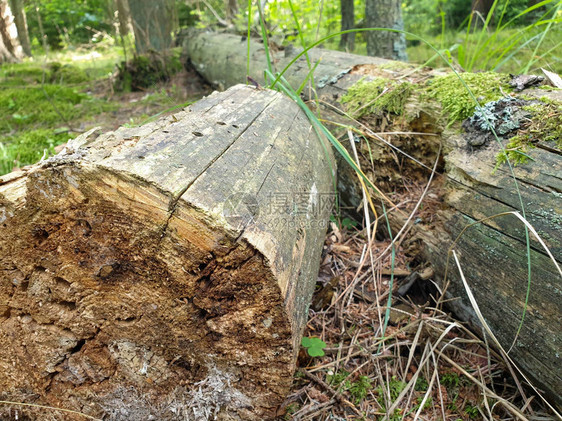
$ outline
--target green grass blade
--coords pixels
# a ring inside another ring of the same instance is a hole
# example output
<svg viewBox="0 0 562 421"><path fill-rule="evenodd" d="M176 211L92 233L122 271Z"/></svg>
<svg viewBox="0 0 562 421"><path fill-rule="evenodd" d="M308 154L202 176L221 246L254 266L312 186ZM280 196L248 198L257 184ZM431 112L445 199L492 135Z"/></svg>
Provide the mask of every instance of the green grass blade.
<svg viewBox="0 0 562 421"><path fill-rule="evenodd" d="M532 57L527 64L523 70L523 73L527 73L532 65L537 61L532 59L537 56L537 53L538 49L544 40L544 39L546 35L550 30L552 26L552 22L550 22L547 26L547 27L542 33L542 35L533 52ZM554 16L557 16L560 8L561 3L558 3L558 4L554 12Z"/></svg>
<svg viewBox="0 0 562 421"><path fill-rule="evenodd" d="M250 60L251 54L250 56L251 50L250 52L251 40L251 34L252 12L252 0L248 0L248 12L247 33L247 72L246 73L247 79L250 75Z"/></svg>

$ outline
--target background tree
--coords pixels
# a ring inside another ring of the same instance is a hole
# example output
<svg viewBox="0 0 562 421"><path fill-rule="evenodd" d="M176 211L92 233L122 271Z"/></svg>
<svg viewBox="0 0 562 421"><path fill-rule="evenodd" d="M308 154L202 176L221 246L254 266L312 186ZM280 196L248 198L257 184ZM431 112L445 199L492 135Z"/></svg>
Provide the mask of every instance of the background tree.
<svg viewBox="0 0 562 421"><path fill-rule="evenodd" d="M171 34L173 29L175 17L174 8L176 3L172 0L164 0L160 1L146 0L134 0L129 5L134 28L136 50L138 54L143 54L150 50L157 51L163 51L172 47L172 39Z"/></svg>
<svg viewBox="0 0 562 421"><path fill-rule="evenodd" d="M133 32L133 28L129 4L128 0L115 0L115 5L118 12L119 27L119 31L121 36L125 36L132 32Z"/></svg>
<svg viewBox="0 0 562 421"><path fill-rule="evenodd" d="M400 0L365 0L365 28L389 28L403 30L404 26L401 10L401 4ZM365 36L367 43L367 55L391 59L407 61L405 35L401 33L386 31L368 31Z"/></svg>
<svg viewBox="0 0 562 421"><path fill-rule="evenodd" d="M239 12L239 9L237 0L225 0L225 4L227 21L232 22L236 16Z"/></svg>
<svg viewBox="0 0 562 421"><path fill-rule="evenodd" d="M17 30L11 10L7 0L0 0L0 62L13 62L17 61L23 57L23 51L18 39L18 35Z"/></svg>
<svg viewBox="0 0 562 421"><path fill-rule="evenodd" d="M354 13L354 0L340 0L341 8L341 30L343 31L355 28ZM351 52L354 50L355 38L355 33L341 34L339 48Z"/></svg>
<svg viewBox="0 0 562 421"><path fill-rule="evenodd" d="M10 0L9 4L11 8L18 34L18 38L24 52L27 56L31 56L31 48L29 36L26 16L23 3L23 0Z"/></svg>

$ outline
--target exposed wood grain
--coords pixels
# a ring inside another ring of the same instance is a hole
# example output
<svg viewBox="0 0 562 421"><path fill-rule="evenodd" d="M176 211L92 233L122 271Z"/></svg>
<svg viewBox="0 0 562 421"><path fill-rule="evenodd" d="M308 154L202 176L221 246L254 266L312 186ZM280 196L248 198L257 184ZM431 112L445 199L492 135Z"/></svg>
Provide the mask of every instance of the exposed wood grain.
<svg viewBox="0 0 562 421"><path fill-rule="evenodd" d="M215 94L174 115L141 127L120 129L96 137L90 132L70 142L64 152L26 171L7 175L0 180L0 309L0 388L3 399L39 403L76 410L93 416L126 419L177 419L188 412L203 420L217 413L220 419L270 419L291 385L295 361L315 282L333 196L333 156L317 137L297 105L276 92L240 86Z"/></svg>

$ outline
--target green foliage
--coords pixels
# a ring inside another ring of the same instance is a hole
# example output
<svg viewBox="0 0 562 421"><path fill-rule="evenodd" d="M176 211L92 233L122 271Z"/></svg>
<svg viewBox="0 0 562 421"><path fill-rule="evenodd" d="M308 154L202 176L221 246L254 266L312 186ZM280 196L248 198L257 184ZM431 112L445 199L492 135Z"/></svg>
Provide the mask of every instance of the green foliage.
<svg viewBox="0 0 562 421"><path fill-rule="evenodd" d="M177 4L177 13L178 23L180 28L187 27L195 26L199 18L200 12L192 7L186 2L182 1Z"/></svg>
<svg viewBox="0 0 562 421"><path fill-rule="evenodd" d="M326 347L326 343L320 339L316 337L303 337L301 341L301 345L306 348L308 355L312 357L324 356L325 354L323 349Z"/></svg>
<svg viewBox="0 0 562 421"><path fill-rule="evenodd" d="M398 380L394 375L388 385L390 393L390 397L391 401L395 401L407 385L406 383L400 380Z"/></svg>
<svg viewBox="0 0 562 421"><path fill-rule="evenodd" d="M297 412L299 408L299 404L295 403L292 403L286 406L286 412L284 416L284 419L288 421L292 419L292 415Z"/></svg>
<svg viewBox="0 0 562 421"><path fill-rule="evenodd" d="M414 387L415 391L426 392L429 386L429 385L428 381L423 377L419 376L416 380L415 386Z"/></svg>
<svg viewBox="0 0 562 421"><path fill-rule="evenodd" d="M405 28L408 32L434 34L441 32L442 28L442 21L449 30L456 31L465 26L471 13L471 8L472 2L464 0L408 0L403 3L404 22ZM520 15L520 19L518 19L518 24L528 24L537 19L540 15L546 11L545 7L541 7L531 13L523 14L530 3L526 0L502 0L497 2L495 9L496 13L492 16L491 23L494 25L501 23L499 19L504 10L502 21L506 22ZM477 14L475 20L480 21L479 28L487 17Z"/></svg>
<svg viewBox="0 0 562 421"><path fill-rule="evenodd" d="M452 389L458 387L460 383L460 378L458 374L453 372L449 372L451 373L445 373L440 376L440 383L448 389Z"/></svg>
<svg viewBox="0 0 562 421"><path fill-rule="evenodd" d="M79 91L77 87L67 85L88 82L90 78L83 69L77 66L55 62L48 63L44 66L33 62L6 65L0 68L0 175L10 171L14 166L19 167L33 163L44 157L54 153L54 146L66 141L70 136L67 128L62 128L79 119L88 118L101 112L114 110L117 106ZM41 80L46 81L42 86Z"/></svg>
<svg viewBox="0 0 562 421"><path fill-rule="evenodd" d="M408 82L389 81L388 79L380 78L374 78L373 80L367 81L362 81L349 88L345 96L342 97L341 102L347 104L347 109L356 119L366 114L379 114L384 111L398 115L402 115L406 102L414 86Z"/></svg>
<svg viewBox="0 0 562 421"><path fill-rule="evenodd" d="M407 385L406 383L402 381L397 379L394 375L387 385L387 388L383 388L383 386L378 386L375 390L378 396L377 401L383 410L383 411L387 411L385 396L387 396L388 391L390 395L389 398L390 398L389 403L394 402ZM390 421L397 421L403 419L402 412L400 409L395 409L393 414L388 414L386 419Z"/></svg>
<svg viewBox="0 0 562 421"><path fill-rule="evenodd" d="M364 400L368 393L372 388L372 383L368 377L363 375L359 376L358 380L352 383L348 390L353 398L353 403L358 404L363 400Z"/></svg>
<svg viewBox="0 0 562 421"><path fill-rule="evenodd" d="M430 81L428 86L425 90L425 94L441 103L443 110L447 115L448 122L451 123L464 120L473 114L477 105L468 91L459 79L455 73L443 76L439 76ZM499 99L506 93L512 91L507 83L509 76L492 72L483 72L481 73L466 73L462 75L463 80L480 102L485 103Z"/></svg>
<svg viewBox="0 0 562 421"><path fill-rule="evenodd" d="M112 32L111 18L113 6L106 0L41 0L38 8L49 47L56 50L63 48L65 44L78 44L100 40L91 29L108 32ZM36 39L36 45L41 46L41 35L35 6L36 2L27 2L25 8L30 35L30 37Z"/></svg>
<svg viewBox="0 0 562 421"><path fill-rule="evenodd" d="M340 21L341 17L340 8L340 2L323 2L320 9L318 1L310 0L292 1L297 15L300 19L300 25L303 37L306 43L309 44L317 39L340 30ZM275 32L288 42L296 42L298 34L297 26L293 17L289 0L280 0L273 2L268 2L265 9L266 19L270 28L275 28ZM360 1L355 3L356 20L361 19L364 12L364 2Z"/></svg>
<svg viewBox="0 0 562 421"><path fill-rule="evenodd" d="M330 216L330 221L336 224L340 229L344 229L349 230L354 228L358 226L358 222L351 219L345 216L342 220L339 216L333 215Z"/></svg>
<svg viewBox="0 0 562 421"><path fill-rule="evenodd" d="M43 157L48 157L54 153L54 147L68 140L68 134L56 134L55 131L48 129L39 129L37 130L31 130L20 132L15 135L5 137L0 144L0 175L10 172L15 167L20 167L31 164L38 161Z"/></svg>
<svg viewBox="0 0 562 421"><path fill-rule="evenodd" d="M433 400L432 397L429 397L424 404L422 409L424 410L427 409L431 408L433 404ZM413 407L412 412L415 411L417 411L421 405L421 404L423 400L423 396L422 398L421 396L416 398L416 405Z"/></svg>
<svg viewBox="0 0 562 421"><path fill-rule="evenodd" d="M470 418L471 419L477 419L480 415L478 408L479 407L474 406L470 404L467 404L464 409L464 411Z"/></svg>
<svg viewBox="0 0 562 421"><path fill-rule="evenodd" d="M326 379L327 383L336 389L341 387L344 390L348 390L352 383L348 379L350 373L345 370L341 370L333 374L327 374Z"/></svg>
<svg viewBox="0 0 562 421"><path fill-rule="evenodd" d="M349 392L352 398L352 400L355 404L359 404L363 400L364 400L368 393L372 388L372 383L368 376L360 375L357 380L353 382L349 380L350 373L345 370L341 370L335 373L327 375L326 379L328 384L330 384L333 388Z"/></svg>
<svg viewBox="0 0 562 421"><path fill-rule="evenodd" d="M0 74L0 86L25 86L31 84L40 84L44 78L45 83L52 84L76 84L86 82L90 80L90 78L83 69L69 64L62 64L58 62L50 62L44 65L32 62L25 62L14 64L6 65Z"/></svg>

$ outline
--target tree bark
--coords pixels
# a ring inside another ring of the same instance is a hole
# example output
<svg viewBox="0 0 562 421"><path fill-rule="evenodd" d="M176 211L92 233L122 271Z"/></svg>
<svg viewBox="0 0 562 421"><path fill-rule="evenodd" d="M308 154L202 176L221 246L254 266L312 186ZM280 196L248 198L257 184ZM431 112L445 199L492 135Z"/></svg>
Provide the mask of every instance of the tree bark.
<svg viewBox="0 0 562 421"><path fill-rule="evenodd" d="M18 34L18 38L24 52L27 56L31 57L31 47L28 30L27 22L23 2L22 0L10 0L10 4Z"/></svg>
<svg viewBox="0 0 562 421"><path fill-rule="evenodd" d="M352 30L355 26L354 11L354 0L340 0L341 10L341 31ZM355 37L355 33L341 34L339 48L347 52L352 52L354 49Z"/></svg>
<svg viewBox="0 0 562 421"><path fill-rule="evenodd" d="M232 23L234 19L239 12L238 4L237 0L225 0L226 18L228 22Z"/></svg>
<svg viewBox="0 0 562 421"><path fill-rule="evenodd" d="M0 389L3 400L22 401L75 410L99 418L176 420L189 419L256 420L271 419L289 389L317 273L333 196L331 156L298 106L277 92L237 86L221 94L215 94L174 115L138 128L123 128L91 140L91 131L70 142L65 151L39 165L0 178L0 372Z"/></svg>
<svg viewBox="0 0 562 421"><path fill-rule="evenodd" d="M404 119L395 119L402 134L386 137L394 145L431 169L441 146L443 153L436 168L443 176L437 176L423 206L431 210L410 221L411 239L402 243L412 257L418 256L434 266L437 281L443 286L449 248L466 226L487 216L520 209L519 199L509 172L503 166L492 176L499 147L494 141L481 147L457 126L444 128L441 106L427 98L420 98L413 93L406 103ZM463 271L486 319L504 347L510 348L523 313L527 284L525 228L512 215L488 220L465 231L455 249L460 256ZM559 344L562 338L560 275L540 244L531 238L532 283L527 313L516 345L510 354L524 371L555 402L562 406L562 366L558 363ZM558 194L562 189L560 150L541 144L531 152L534 161L514 168L529 221L543 238L558 262L562 265L562 211ZM320 101L345 110L340 100L355 83L375 77L419 83L441 73L427 70L415 71L415 67L386 60L314 48L308 52L314 64L321 58L314 74L315 91L303 89L304 98L314 100L314 92ZM243 78L246 72L246 42L238 37L225 34L192 33L184 45L184 52L196 69L210 82L226 87ZM418 180L428 178L428 170L414 163L381 141L374 141L370 147L358 145L362 157L362 167L374 184L386 191L399 190L403 179ZM448 278L450 284L446 297L456 299L448 304L460 318L468 321L478 330L481 326L464 290L463 284L454 262L450 260ZM341 202L354 209L361 204L361 190L355 174L344 164L338 166L338 188ZM267 67L263 45L252 41L250 76L261 83L263 71ZM301 56L283 76L296 88L309 75L306 60ZM372 116L373 132L392 131L394 122L387 116ZM561 94L538 89L522 91L524 95L547 96L562 103ZM404 223L406 214L391 213L391 224L398 230ZM293 57L273 55L278 70L287 66ZM323 116L328 120L340 121L347 125L351 123L334 113Z"/></svg>
<svg viewBox="0 0 562 421"><path fill-rule="evenodd" d="M365 28L387 28L400 30L404 30L401 8L401 2L398 0L365 0ZM366 31L365 36L367 43L367 54L372 56L398 60L407 61L405 34L401 33L389 31Z"/></svg>
<svg viewBox="0 0 562 421"><path fill-rule="evenodd" d="M0 63L5 62L15 62L23 58L23 51L18 39L18 33L10 7L7 0L0 0Z"/></svg>
<svg viewBox="0 0 562 421"><path fill-rule="evenodd" d="M119 31L122 36L125 36L132 32L134 32L133 27L130 9L128 0L115 0L116 6L118 12L119 26Z"/></svg>
<svg viewBox="0 0 562 421"><path fill-rule="evenodd" d="M129 5L134 29L136 50L138 54L142 54L146 53L150 50L160 52L171 48L172 44L172 39L171 35L174 23L174 2L171 0L160 1L156 2L151 0L133 0Z"/></svg>
<svg viewBox="0 0 562 421"><path fill-rule="evenodd" d="M476 13L475 12L479 13L482 20L485 21L490 10L494 2L491 0L473 0L472 3L471 7L472 13ZM478 21L480 21L480 19L474 18Z"/></svg>

